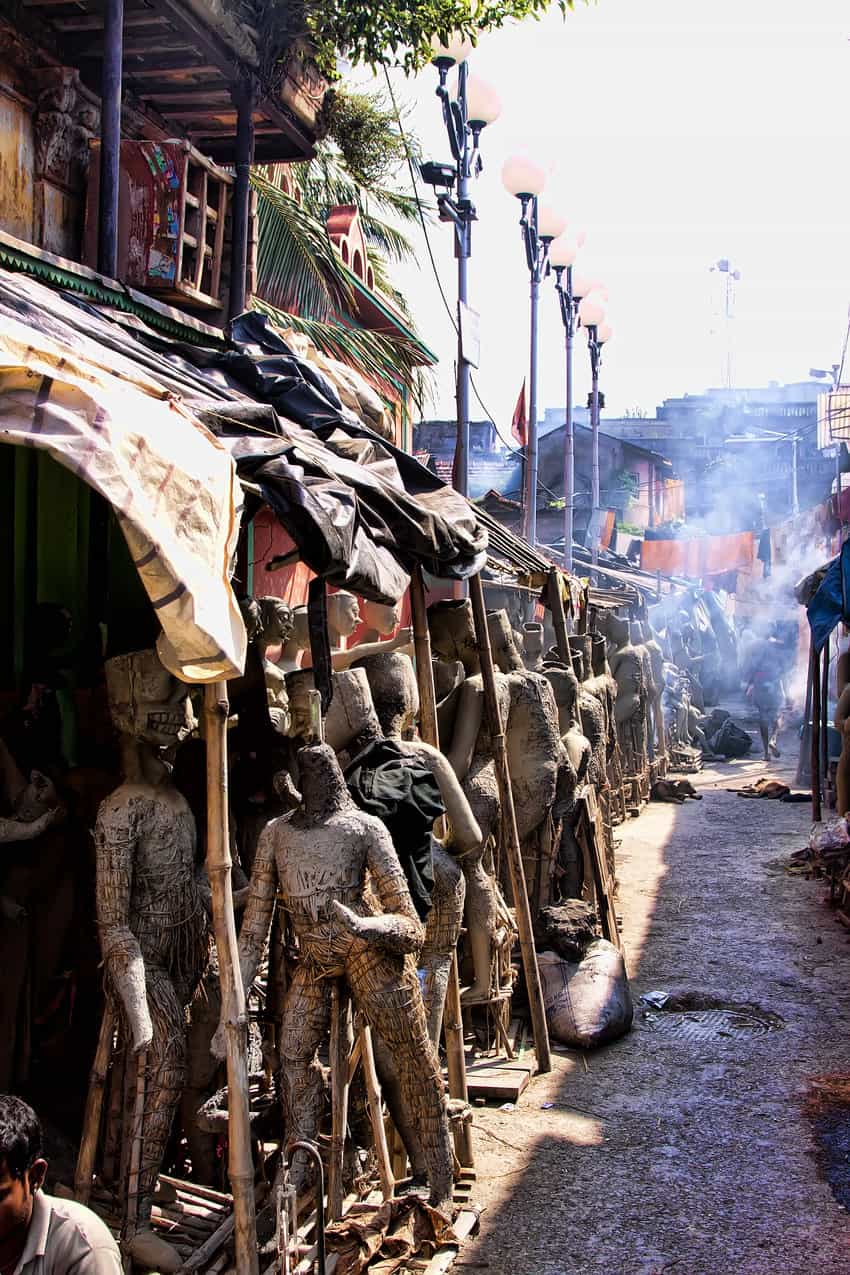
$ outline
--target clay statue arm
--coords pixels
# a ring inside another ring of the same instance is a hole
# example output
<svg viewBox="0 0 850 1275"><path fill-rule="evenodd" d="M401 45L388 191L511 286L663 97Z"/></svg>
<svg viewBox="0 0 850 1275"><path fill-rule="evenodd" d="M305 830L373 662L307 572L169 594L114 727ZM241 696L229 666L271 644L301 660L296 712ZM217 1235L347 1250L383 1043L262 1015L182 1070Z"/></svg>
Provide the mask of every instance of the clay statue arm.
<svg viewBox="0 0 850 1275"><path fill-rule="evenodd" d="M354 646L343 651L334 652L332 656L332 663L334 671L342 671L347 669L356 661L373 655L384 654L404 649L411 646L413 641L412 628L403 628L390 640L362 644Z"/></svg>
<svg viewBox="0 0 850 1275"><path fill-rule="evenodd" d="M268 825L261 835L258 842L238 944L241 975L246 994L251 988L264 951L269 932L277 885L277 875L272 828Z"/></svg>
<svg viewBox="0 0 850 1275"><path fill-rule="evenodd" d="M44 813L37 818L28 822L10 818L0 818L0 845L8 843L28 841L36 839L61 817L64 812L60 806Z"/></svg>
<svg viewBox="0 0 850 1275"><path fill-rule="evenodd" d="M439 750L423 742L418 741L400 745L405 752L414 757L430 770L438 785L452 831L451 843L462 853L473 850L481 845L483 835L457 777L448 760Z"/></svg>
<svg viewBox="0 0 850 1275"><path fill-rule="evenodd" d="M14 807L27 785L25 778L2 739L0 739L0 791L4 793L7 802Z"/></svg>
<svg viewBox="0 0 850 1275"><path fill-rule="evenodd" d="M471 679L467 679L461 689L461 696L455 721L455 729L451 746L447 751L447 756L458 780L462 783L470 768L482 722L484 708L483 687Z"/></svg>
<svg viewBox="0 0 850 1275"><path fill-rule="evenodd" d="M834 726L840 732L844 731L846 721L850 715L850 683L842 691L837 702L834 719Z"/></svg>
<svg viewBox="0 0 850 1275"><path fill-rule="evenodd" d="M367 850L367 862L373 887L383 909L382 914L374 916L361 916L336 900L332 905L335 916L354 935L374 943L395 956L419 951L424 940L424 928L415 911L404 874L387 830L375 819Z"/></svg>
<svg viewBox="0 0 850 1275"><path fill-rule="evenodd" d="M130 814L125 807L104 803L98 815L94 836L96 851L96 907L101 949L108 975L123 1006L134 1052L141 1052L151 1043L153 1032L147 997L144 961L137 939L129 927L130 896L132 883L135 840Z"/></svg>

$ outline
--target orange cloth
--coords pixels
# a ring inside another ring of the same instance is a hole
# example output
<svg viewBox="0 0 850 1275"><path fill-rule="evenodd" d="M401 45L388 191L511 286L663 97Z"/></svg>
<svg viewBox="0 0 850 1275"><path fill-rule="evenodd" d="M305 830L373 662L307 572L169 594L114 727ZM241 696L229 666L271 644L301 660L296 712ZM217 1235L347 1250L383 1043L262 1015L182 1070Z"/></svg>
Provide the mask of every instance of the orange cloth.
<svg viewBox="0 0 850 1275"><path fill-rule="evenodd" d="M644 540L641 553L641 565L644 570L694 578L748 568L752 565L755 549L755 540L752 532L743 532L730 535L701 537L692 539Z"/></svg>

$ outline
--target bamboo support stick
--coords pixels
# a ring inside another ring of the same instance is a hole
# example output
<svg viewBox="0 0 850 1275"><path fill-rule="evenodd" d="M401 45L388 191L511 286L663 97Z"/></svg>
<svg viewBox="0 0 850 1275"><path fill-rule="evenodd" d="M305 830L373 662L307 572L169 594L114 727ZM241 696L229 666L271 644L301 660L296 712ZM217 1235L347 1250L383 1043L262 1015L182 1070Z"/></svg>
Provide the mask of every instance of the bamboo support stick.
<svg viewBox="0 0 850 1275"><path fill-rule="evenodd" d="M204 707L207 771L207 869L211 887L214 931L219 965L222 1000L222 1015L225 1026L228 1091L228 1167L235 1223L235 1258L238 1275L259 1275L255 1215L254 1179L249 1116L249 1082L247 1058L247 1017L245 996L240 970L233 904L228 824L226 730L228 707L226 683L207 684L204 689Z"/></svg>
<svg viewBox="0 0 850 1275"><path fill-rule="evenodd" d="M112 1049L116 1018L114 1002L107 996L104 1006L98 1041L91 1069L81 1140L75 1175L75 1199L86 1206L90 1198L96 1153L99 1135L105 1087Z"/></svg>
<svg viewBox="0 0 850 1275"><path fill-rule="evenodd" d="M348 1039L349 1001L348 992L341 979L333 979L331 998L330 1064L331 1078L332 1130L328 1179L328 1214L330 1222L341 1218L344 1197L343 1174L344 1145L347 1124L349 1084L348 1077Z"/></svg>
<svg viewBox="0 0 850 1275"><path fill-rule="evenodd" d="M440 747L434 683L424 584L421 567L416 564L411 575L410 595L416 662L416 671L420 702L420 732L423 740L434 747ZM447 1063L449 1096L467 1102L468 1098L457 955L456 951L453 955L449 975L443 1021L443 1032ZM462 1166L471 1168L474 1164L471 1133L464 1125L463 1133L455 1140L455 1151Z"/></svg>
<svg viewBox="0 0 850 1275"><path fill-rule="evenodd" d="M231 1213L188 1258L181 1268L180 1275L190 1275L190 1273L200 1269L228 1241L234 1229L235 1221L235 1216Z"/></svg>
<svg viewBox="0 0 850 1275"><path fill-rule="evenodd" d="M812 699L812 662L810 653L807 671L807 679L803 723L803 730L801 736L797 770L795 782L801 784L808 768L805 754L806 734L811 717Z"/></svg>
<svg viewBox="0 0 850 1275"><path fill-rule="evenodd" d="M370 1027L362 1023L359 1032L361 1062L367 1097L381 1189L384 1201L393 1197L395 1182L392 1171L382 1112L382 1097L375 1064Z"/></svg>
<svg viewBox="0 0 850 1275"><path fill-rule="evenodd" d="M827 799L829 768L829 683L830 661L830 641L828 638L821 655L822 667L820 741L819 739L820 757L820 772L824 798Z"/></svg>
<svg viewBox="0 0 850 1275"><path fill-rule="evenodd" d="M811 650L812 711L810 746L811 786L812 800L812 818L814 822L819 823L822 817L821 794L820 753L821 682L820 675L820 656L812 639Z"/></svg>
<svg viewBox="0 0 850 1275"><path fill-rule="evenodd" d="M546 1072L551 1070L549 1038L533 936L532 922L527 892L507 758L504 730L498 703L494 668L487 624L483 589L480 574L470 580L470 590L485 699L488 715L497 783L501 802L506 844L505 850L514 898L515 910L539 1071Z"/></svg>
<svg viewBox="0 0 850 1275"><path fill-rule="evenodd" d="M549 574L547 589L550 610L554 626L559 657L566 666L573 669L572 654L568 638L567 627L560 582L560 574L554 567Z"/></svg>

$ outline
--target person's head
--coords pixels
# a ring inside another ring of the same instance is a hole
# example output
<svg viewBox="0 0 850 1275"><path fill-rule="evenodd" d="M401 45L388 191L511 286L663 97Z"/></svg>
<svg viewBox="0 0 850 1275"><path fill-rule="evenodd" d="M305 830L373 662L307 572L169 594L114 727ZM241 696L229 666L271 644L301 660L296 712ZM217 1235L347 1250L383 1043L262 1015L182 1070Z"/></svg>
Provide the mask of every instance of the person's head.
<svg viewBox="0 0 850 1275"><path fill-rule="evenodd" d="M38 1117L29 1105L13 1095L0 1093L0 1242L18 1229L26 1230L31 1220L34 1193L43 1185L47 1164L42 1155L42 1132Z"/></svg>

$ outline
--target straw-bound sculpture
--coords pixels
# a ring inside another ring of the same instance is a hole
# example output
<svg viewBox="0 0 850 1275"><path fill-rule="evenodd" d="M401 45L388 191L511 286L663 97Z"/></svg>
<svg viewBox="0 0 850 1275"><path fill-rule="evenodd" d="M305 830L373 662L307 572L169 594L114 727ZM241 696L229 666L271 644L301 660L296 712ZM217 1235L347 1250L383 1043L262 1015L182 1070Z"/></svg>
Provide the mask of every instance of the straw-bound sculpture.
<svg viewBox="0 0 850 1275"><path fill-rule="evenodd" d="M288 1137L315 1140L323 1107L323 1082L317 1055L330 1023L331 990L335 978L346 980L358 1011L390 1050L398 1070L402 1093L427 1164L431 1203L444 1204L452 1191L452 1160L440 1065L429 1037L419 984L412 957L422 945L423 931L389 834L379 819L356 809L333 751L327 744L301 749L299 759L302 805L294 814L270 822L260 839L239 944L241 973L246 989L251 985L265 947L275 898L288 915L301 955L286 995L280 1038L281 1076ZM297 1155L291 1172L297 1189L304 1186L308 1165Z"/></svg>
<svg viewBox="0 0 850 1275"><path fill-rule="evenodd" d="M120 736L124 782L100 805L95 832L97 872L97 919L109 993L118 1002L125 1037L136 1060L135 1095L129 1123L124 1135L131 1147L129 1171L127 1251L152 1269L175 1270L181 1261L177 1253L151 1231L149 1224L153 1193L186 1076L185 1009L203 972L208 957L208 922L195 872L195 823L186 801L170 781L169 771L158 756L160 748L175 744L191 722L187 688L166 672L154 650L144 650L107 660L105 668L111 715Z"/></svg>

